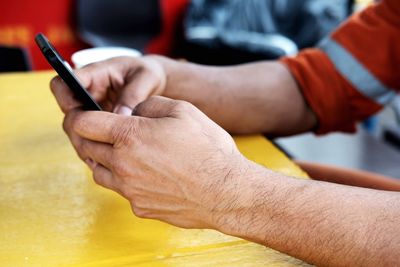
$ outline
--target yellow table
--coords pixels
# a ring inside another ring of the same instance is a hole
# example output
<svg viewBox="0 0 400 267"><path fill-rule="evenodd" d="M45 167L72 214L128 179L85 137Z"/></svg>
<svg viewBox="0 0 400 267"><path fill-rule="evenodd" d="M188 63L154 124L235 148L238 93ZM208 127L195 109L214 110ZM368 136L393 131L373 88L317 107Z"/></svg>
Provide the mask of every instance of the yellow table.
<svg viewBox="0 0 400 267"><path fill-rule="evenodd" d="M156 221L136 218L132 213L128 202L118 195L98 186L92 181L90 172L75 154L61 128L62 115L48 88L49 79L55 74L51 72L0 75L0 266L195 266L293 266L306 265L300 261L259 245L209 230L184 230ZM247 157L270 168L293 176L306 177L306 175L269 142L260 136L235 138L239 148Z"/></svg>

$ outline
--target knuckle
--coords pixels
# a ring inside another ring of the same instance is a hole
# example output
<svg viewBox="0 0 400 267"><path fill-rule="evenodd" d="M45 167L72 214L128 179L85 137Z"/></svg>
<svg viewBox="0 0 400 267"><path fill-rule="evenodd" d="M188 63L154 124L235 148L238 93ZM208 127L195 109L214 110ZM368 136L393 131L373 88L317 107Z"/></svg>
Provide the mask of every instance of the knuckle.
<svg viewBox="0 0 400 267"><path fill-rule="evenodd" d="M125 121L123 121L125 122L120 124L113 127L112 128L111 133L113 140L115 140L114 146L119 147L119 146L123 147L132 145L135 138L134 138L138 130L136 125L130 121L129 122Z"/></svg>
<svg viewBox="0 0 400 267"><path fill-rule="evenodd" d="M101 186L111 189L113 188L112 184L107 180L103 171L102 172L100 167L96 166L93 171L93 179L95 183Z"/></svg>
<svg viewBox="0 0 400 267"><path fill-rule="evenodd" d="M115 172L116 176L122 179L129 176L130 173L128 165L126 164L121 160L117 160L114 158L113 157L110 161L112 166L113 166L114 170L113 171Z"/></svg>
<svg viewBox="0 0 400 267"><path fill-rule="evenodd" d="M116 167L115 165L113 172L114 171L116 177L118 177L121 181L125 181L129 175L129 173L127 169L127 168L119 166L118 167L118 163Z"/></svg>
<svg viewBox="0 0 400 267"><path fill-rule="evenodd" d="M191 103L184 101L178 100L173 104L171 113L175 115L176 116L192 116L192 115L194 111L195 110L193 105Z"/></svg>
<svg viewBox="0 0 400 267"><path fill-rule="evenodd" d="M132 204L132 210L135 215L140 218L147 218L148 216L148 212L144 209L137 207L133 202Z"/></svg>
<svg viewBox="0 0 400 267"><path fill-rule="evenodd" d="M191 104L188 102L180 100L178 100L175 105L175 109L180 112L186 113L191 112L193 108L192 104Z"/></svg>
<svg viewBox="0 0 400 267"><path fill-rule="evenodd" d="M134 178L131 170L131 166L125 158L126 158L126 154L125 153L121 151L121 152L117 150L113 151L105 156L108 158L106 159L110 164L112 172L122 181L128 179L130 180Z"/></svg>
<svg viewBox="0 0 400 267"><path fill-rule="evenodd" d="M141 70L142 74L146 76L147 78L152 80L155 81L160 79L160 75L156 72L153 70L153 66L147 62L142 66Z"/></svg>
<svg viewBox="0 0 400 267"><path fill-rule="evenodd" d="M110 163L111 166L115 166L114 165L117 160L115 155L116 153L117 152L112 149L109 152L104 155L105 161L109 163Z"/></svg>
<svg viewBox="0 0 400 267"><path fill-rule="evenodd" d="M71 117L70 122L71 127L74 132L76 132L80 129L85 129L85 123L84 118L83 120L84 114L80 112L78 113L76 113Z"/></svg>
<svg viewBox="0 0 400 267"><path fill-rule="evenodd" d="M120 185L118 188L118 190L119 194L126 198L127 199L132 199L134 197L129 189L129 188L124 185Z"/></svg>
<svg viewBox="0 0 400 267"><path fill-rule="evenodd" d="M90 150L90 144L86 141L81 141L83 142L78 142L80 143L76 145L78 146L77 148L78 152L82 153L83 154L87 154L88 150Z"/></svg>
<svg viewBox="0 0 400 267"><path fill-rule="evenodd" d="M96 171L96 168L94 172L93 170L93 181L98 185L105 188L118 192L119 191L115 188L114 184L108 181L107 180L103 175L101 172Z"/></svg>
<svg viewBox="0 0 400 267"><path fill-rule="evenodd" d="M147 208L148 206L148 201L145 200L144 197L136 197L134 203L135 203L135 207L140 208L138 209L143 209L143 210Z"/></svg>
<svg viewBox="0 0 400 267"><path fill-rule="evenodd" d="M79 119L79 115L74 112L70 112L69 114L68 112L64 118L62 126L64 131L68 134L72 133L70 132L75 132L77 126L75 125L77 124Z"/></svg>
<svg viewBox="0 0 400 267"><path fill-rule="evenodd" d="M105 155L104 154L105 160L113 167L115 166L118 167L120 166L116 166L119 164L116 155L115 157L116 151L115 152L113 148L110 152Z"/></svg>
<svg viewBox="0 0 400 267"><path fill-rule="evenodd" d="M98 172L94 171L93 174L93 179L96 184L99 185L103 186L103 182L101 178L101 177Z"/></svg>
<svg viewBox="0 0 400 267"><path fill-rule="evenodd" d="M145 76L148 80L153 82L153 86L157 89L163 86L165 83L165 74L162 70L160 66L156 61L147 59L148 60L144 60L142 65L140 69L141 74Z"/></svg>
<svg viewBox="0 0 400 267"><path fill-rule="evenodd" d="M67 116L65 117L64 118L62 123L62 127L64 131L64 132L68 134L69 132L69 125Z"/></svg>

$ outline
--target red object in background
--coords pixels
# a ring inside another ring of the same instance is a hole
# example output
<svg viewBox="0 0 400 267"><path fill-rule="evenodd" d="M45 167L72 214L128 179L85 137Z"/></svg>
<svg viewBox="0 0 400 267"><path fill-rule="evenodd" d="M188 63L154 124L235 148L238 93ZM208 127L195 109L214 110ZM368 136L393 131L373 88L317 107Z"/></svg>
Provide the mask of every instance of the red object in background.
<svg viewBox="0 0 400 267"><path fill-rule="evenodd" d="M36 33L41 32L45 34L65 59L69 60L72 53L86 47L76 36L74 29L74 20L73 16L74 4L74 0L42 0L38 1L30 0L15 0L13 1L0 1L0 8L1 12L0 21L0 45L19 47L25 48L28 50L32 64L33 70L49 69L51 68L37 47L34 40Z"/></svg>
<svg viewBox="0 0 400 267"><path fill-rule="evenodd" d="M27 49L34 70L50 69L51 68L37 47L34 40L35 35L40 32L44 33L60 53L66 60L70 60L71 56L75 51L89 47L77 38L75 29L74 6L75 0L42 0L38 1L30 0L15 0L13 1L0 1L0 8L1 12L0 21L0 45L19 47ZM146 52L166 55L170 55L174 45L177 32L181 25L189 0L160 0L162 19L162 29L160 35L158 36L147 45Z"/></svg>
<svg viewBox="0 0 400 267"><path fill-rule="evenodd" d="M189 0L160 0L160 4L162 17L162 29L160 35L153 40L149 43L146 49L146 53L150 53L168 55L170 54L174 44L174 39L177 35L177 31L182 23L185 12L189 3Z"/></svg>

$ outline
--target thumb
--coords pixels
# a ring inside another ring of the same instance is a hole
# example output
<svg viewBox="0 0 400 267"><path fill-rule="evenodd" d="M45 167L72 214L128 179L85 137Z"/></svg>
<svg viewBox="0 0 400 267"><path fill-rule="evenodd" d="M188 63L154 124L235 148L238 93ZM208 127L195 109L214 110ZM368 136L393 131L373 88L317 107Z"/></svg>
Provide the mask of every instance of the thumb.
<svg viewBox="0 0 400 267"><path fill-rule="evenodd" d="M165 86L163 82L159 79L153 76L152 72L146 71L142 71L138 73L129 78L130 80L126 86L121 92L114 108L114 113L125 115L131 115L134 108L140 103L145 100L150 96L159 92L161 87Z"/></svg>
<svg viewBox="0 0 400 267"><path fill-rule="evenodd" d="M138 92L132 91L125 89L120 96L114 108L113 112L118 114L130 116L132 113L135 106L139 103L146 99L146 95L142 94Z"/></svg>
<svg viewBox="0 0 400 267"><path fill-rule="evenodd" d="M150 118L156 118L171 117L175 113L176 109L181 101L175 100L160 96L154 96L136 106L132 113L132 115Z"/></svg>
<svg viewBox="0 0 400 267"><path fill-rule="evenodd" d="M51 80L50 85L51 90L57 101L63 113L68 113L69 111L74 109L82 105L82 104L77 101L74 97L73 93L72 92L65 83L58 75Z"/></svg>

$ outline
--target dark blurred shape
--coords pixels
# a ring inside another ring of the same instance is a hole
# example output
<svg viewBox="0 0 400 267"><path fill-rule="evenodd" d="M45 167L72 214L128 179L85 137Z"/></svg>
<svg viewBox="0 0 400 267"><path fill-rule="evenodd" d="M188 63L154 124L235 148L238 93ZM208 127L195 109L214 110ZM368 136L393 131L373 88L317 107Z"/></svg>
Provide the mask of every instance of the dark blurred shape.
<svg viewBox="0 0 400 267"><path fill-rule="evenodd" d="M400 149L400 94L395 97L396 98L392 101L391 106L394 113L396 123L398 124L395 126L384 126L383 132L383 136L384 140L392 145L398 149Z"/></svg>
<svg viewBox="0 0 400 267"><path fill-rule="evenodd" d="M232 64L264 59L273 59L286 55L296 54L298 50L307 47L312 47L333 30L350 15L351 0L223 0L191 0L184 27L184 36L185 42L184 51L188 59L199 63L214 64L218 61L221 65Z"/></svg>
<svg viewBox="0 0 400 267"><path fill-rule="evenodd" d="M158 35L161 30L161 16L160 5L158 0L89 0L77 0L77 24L81 37L88 43L94 46L121 46L134 48L142 51L151 39Z"/></svg>
<svg viewBox="0 0 400 267"><path fill-rule="evenodd" d="M400 129L398 128L390 127L386 127L383 132L383 137L385 141L400 150Z"/></svg>
<svg viewBox="0 0 400 267"><path fill-rule="evenodd" d="M25 50L20 48L14 47L0 46L0 72L8 72L29 71L30 69L30 64Z"/></svg>
<svg viewBox="0 0 400 267"><path fill-rule="evenodd" d="M159 0L113 0L77 0L77 27L83 40L93 46L122 46L135 48L143 52L160 53L176 57L182 57L198 63L217 65L228 65L268 59L275 59L285 55L291 55L297 53L298 49L314 46L317 42L339 25L349 14L352 0L194 0L167 0L163 3ZM186 19L182 26L181 14L186 13ZM191 3L187 10L187 2Z"/></svg>
<svg viewBox="0 0 400 267"><path fill-rule="evenodd" d="M222 43L217 44L214 47L204 46L203 45L190 42L183 41L180 46L176 54L192 62L203 64L221 66L235 65L250 62L265 60L276 59L285 54L280 50L276 49L272 49L268 52L252 52L246 51L242 49L230 47Z"/></svg>

